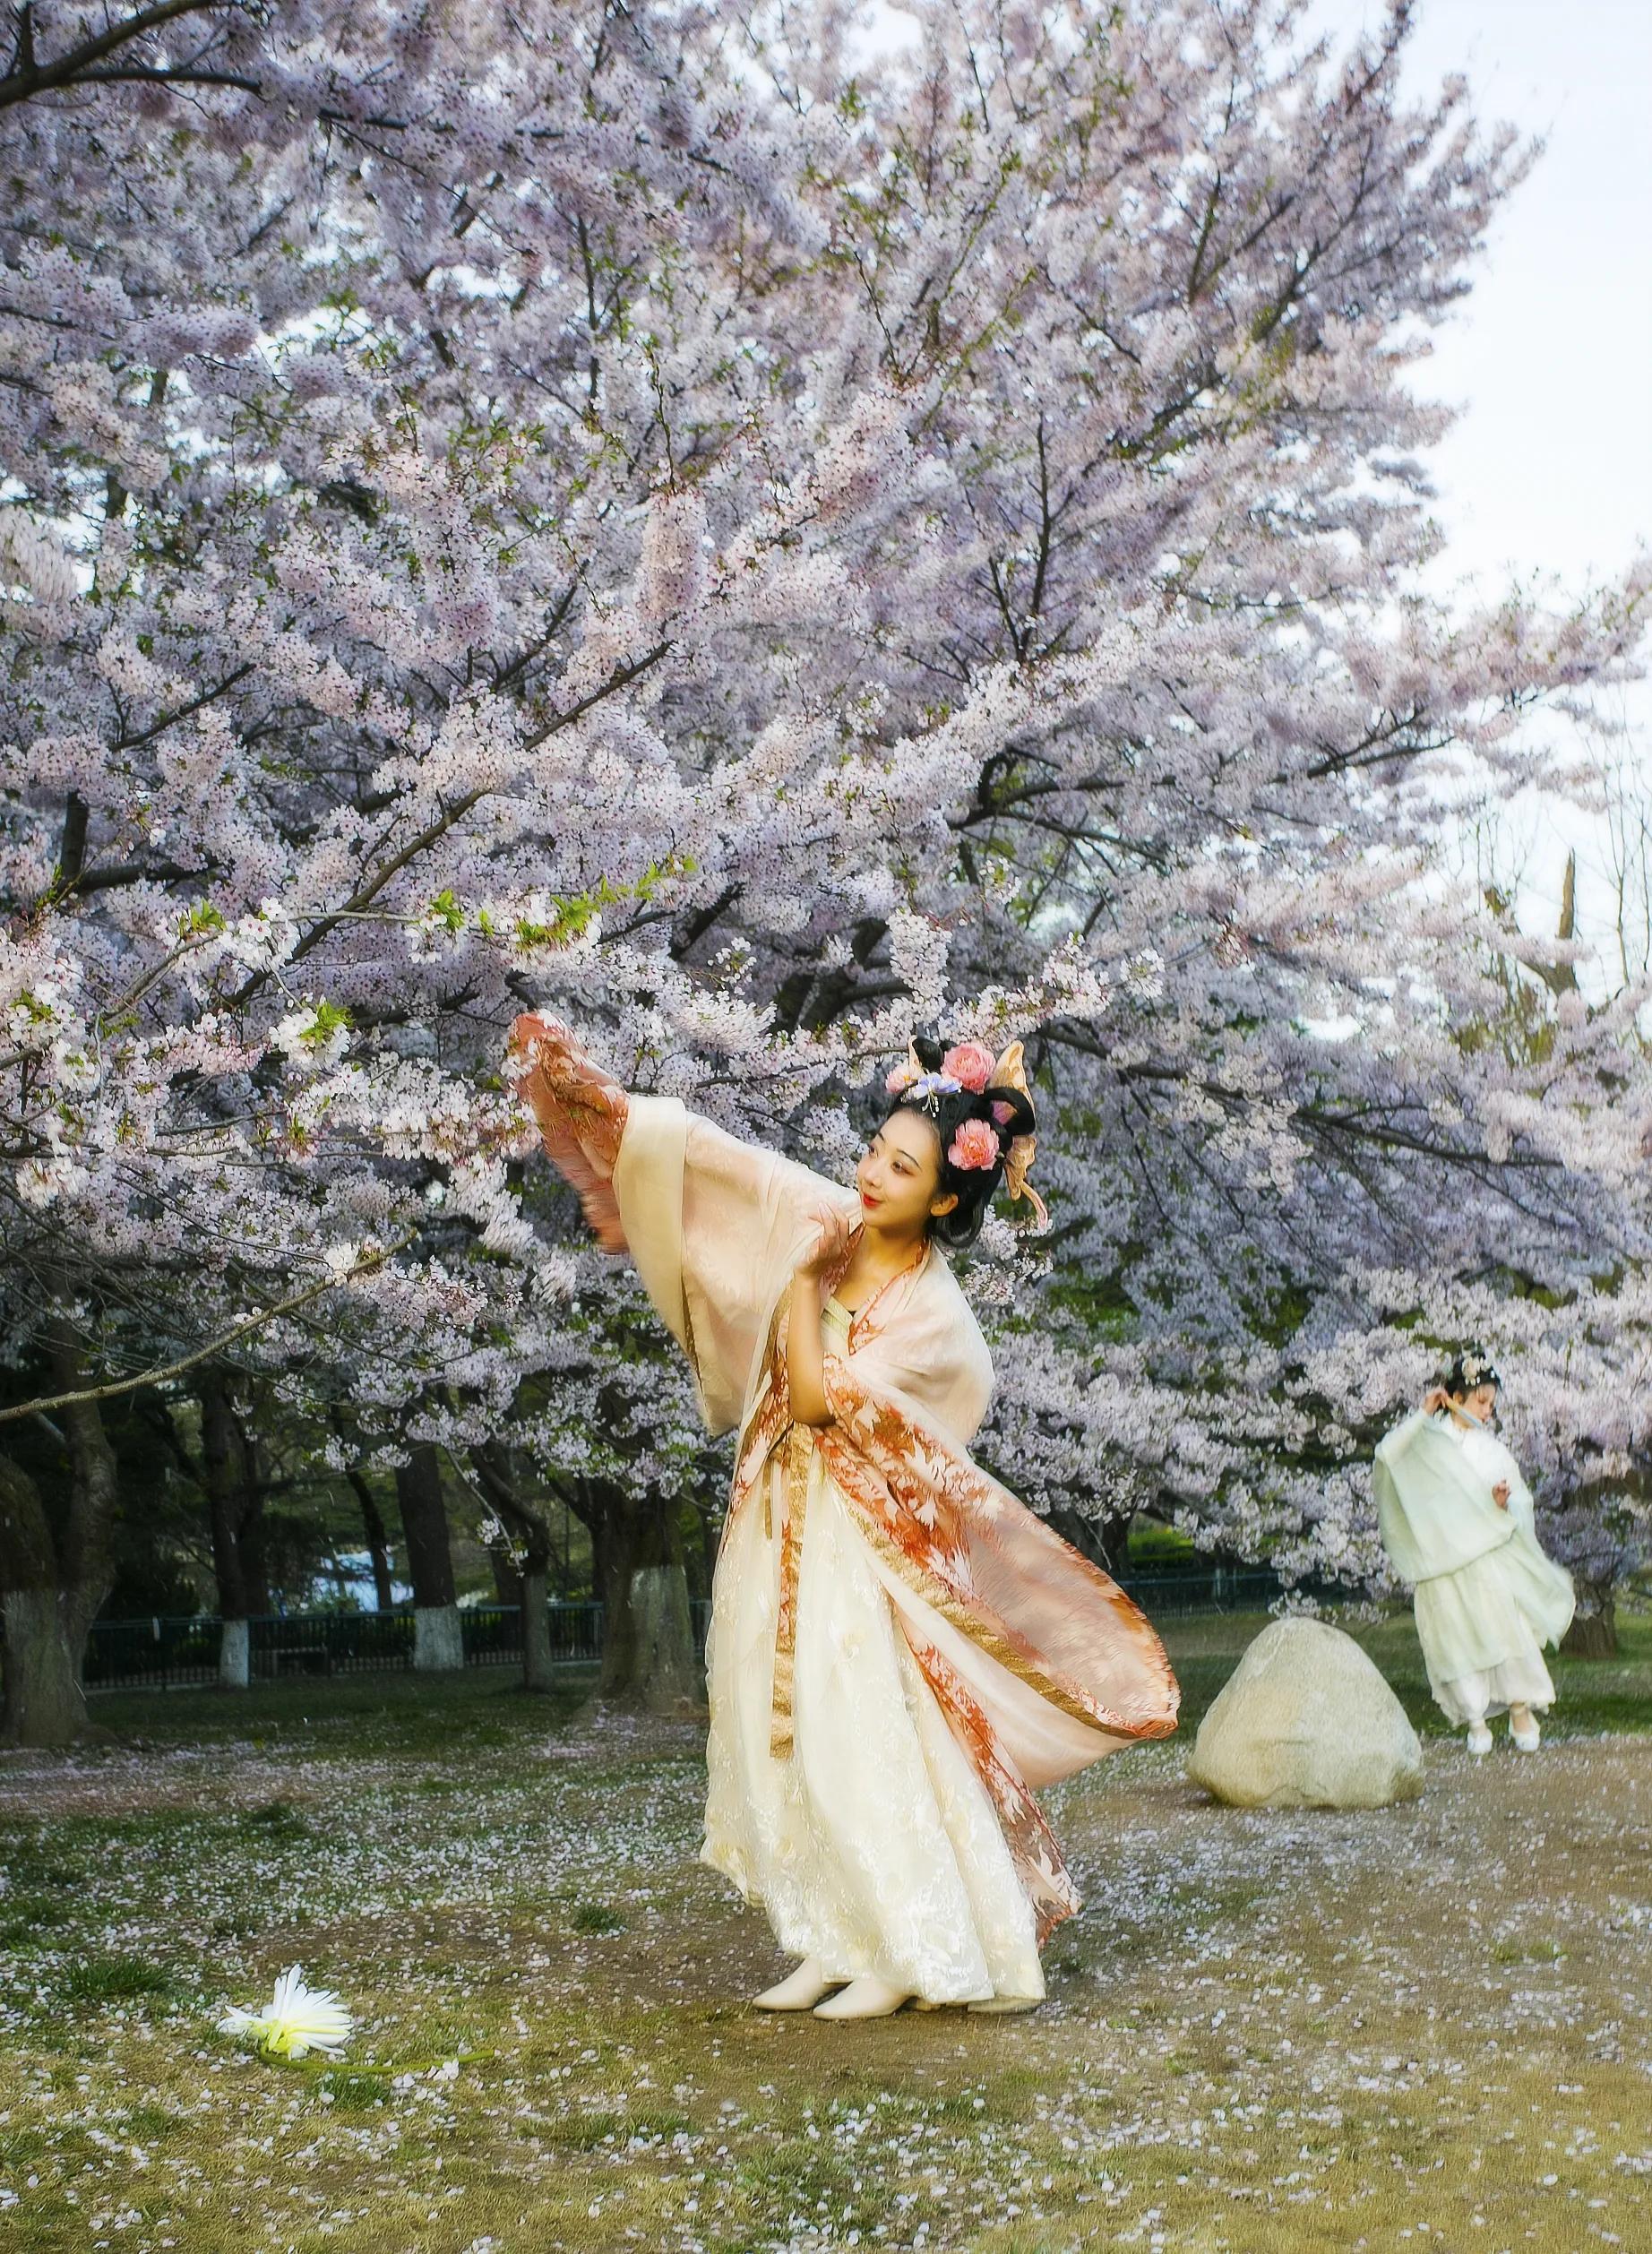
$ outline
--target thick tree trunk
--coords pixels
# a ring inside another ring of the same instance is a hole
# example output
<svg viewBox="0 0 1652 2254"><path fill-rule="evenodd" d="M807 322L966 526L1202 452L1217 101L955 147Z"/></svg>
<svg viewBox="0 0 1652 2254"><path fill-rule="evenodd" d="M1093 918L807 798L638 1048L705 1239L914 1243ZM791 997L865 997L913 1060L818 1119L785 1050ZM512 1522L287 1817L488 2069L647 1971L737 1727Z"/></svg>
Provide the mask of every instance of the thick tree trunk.
<svg viewBox="0 0 1652 2254"><path fill-rule="evenodd" d="M225 1373L210 1364L196 1382L202 1416L202 1462L209 1505L213 1561L222 1628L218 1682L224 1689L245 1690L250 1683L250 1618L269 1613L270 1600L262 1553L262 1492L252 1445L238 1416Z"/></svg>
<svg viewBox="0 0 1652 2254"><path fill-rule="evenodd" d="M548 1578L545 1569L529 1569L521 1575L521 1619L523 1640L523 1688L529 1691L546 1692L554 1688L555 1675L547 1612Z"/></svg>
<svg viewBox="0 0 1652 2254"><path fill-rule="evenodd" d="M220 1629L219 1682L221 1688L245 1690L250 1686L250 1623L244 1619L223 1619Z"/></svg>
<svg viewBox="0 0 1652 2254"><path fill-rule="evenodd" d="M65 1629L56 1592L48 1588L10 1589L0 1601L4 1628L4 1695L0 1715L0 1743L22 1747L65 1747L85 1733L90 1724L79 1671L85 1638Z"/></svg>
<svg viewBox="0 0 1652 2254"><path fill-rule="evenodd" d="M87 1637L115 1579L110 1541L116 1499L116 1463L96 1402L82 1402L60 1411L55 1429L63 1443L61 1487L47 1503L35 1480L15 1462L0 1457L0 1602L5 1626L4 1700L0 1707L0 1742L30 1747L64 1747L90 1731L81 1676ZM67 1391L85 1381L82 1360L75 1342L60 1329L51 1336L50 1365L55 1389Z"/></svg>
<svg viewBox="0 0 1652 2254"><path fill-rule="evenodd" d="M380 1612L390 1612L394 1602L389 1540L386 1527L369 1481L358 1467L352 1467L348 1475L360 1509L374 1587L375 1608Z"/></svg>
<svg viewBox="0 0 1652 2254"><path fill-rule="evenodd" d="M1593 1606L1587 1611L1579 1610L1561 1645L1561 1650L1566 1656L1590 1659L1614 1657L1620 1651L1615 1622L1615 1601L1611 1590L1602 1593L1586 1593L1586 1600Z"/></svg>
<svg viewBox="0 0 1652 2254"><path fill-rule="evenodd" d="M635 1497L603 1483L607 1501L599 1528L593 1527L605 1611L604 1649L598 1695L605 1700L664 1714L696 1713L704 1705L704 1682L695 1656L676 1501L648 1491Z"/></svg>
<svg viewBox="0 0 1652 2254"><path fill-rule="evenodd" d="M519 1492L512 1453L503 1443L494 1441L471 1449L471 1459L478 1482L509 1539L513 1555L496 1545L489 1550L501 1601L519 1605L523 1639L522 1688L541 1693L553 1688L554 1675L546 1605L553 1551L551 1530L539 1508Z"/></svg>
<svg viewBox="0 0 1652 2254"><path fill-rule="evenodd" d="M449 1529L438 1454L433 1443L415 1443L407 1463L397 1467L395 1477L415 1601L415 1669L420 1671L443 1671L463 1667L462 1628L457 1605Z"/></svg>
<svg viewBox="0 0 1652 2254"><path fill-rule="evenodd" d="M456 1603L449 1605L415 1606L415 1639L413 1665L417 1672L451 1672L461 1670L465 1664L461 1616Z"/></svg>
<svg viewBox="0 0 1652 2254"><path fill-rule="evenodd" d="M630 1587L632 1671L641 1701L653 1711L680 1712L699 1704L704 1690L696 1663L685 1569L679 1563L638 1567L632 1574Z"/></svg>
<svg viewBox="0 0 1652 2254"><path fill-rule="evenodd" d="M1066 1541L1114 1579L1123 1579L1127 1573L1129 1536L1135 1514L1134 1510L1119 1516L1096 1516L1069 1508L1055 1508L1049 1512L1049 1524Z"/></svg>
<svg viewBox="0 0 1652 2254"><path fill-rule="evenodd" d="M38 1486L24 1470L0 1458L0 1612L4 1619L4 1699L0 1706L0 1742L19 1747L58 1747L71 1744L89 1725L81 1673L86 1636L108 1583L88 1589L60 1581L58 1555Z"/></svg>
<svg viewBox="0 0 1652 2254"><path fill-rule="evenodd" d="M489 1547L489 1561L494 1579L497 1601L503 1606L520 1606L522 1602L523 1574L503 1548L496 1544Z"/></svg>

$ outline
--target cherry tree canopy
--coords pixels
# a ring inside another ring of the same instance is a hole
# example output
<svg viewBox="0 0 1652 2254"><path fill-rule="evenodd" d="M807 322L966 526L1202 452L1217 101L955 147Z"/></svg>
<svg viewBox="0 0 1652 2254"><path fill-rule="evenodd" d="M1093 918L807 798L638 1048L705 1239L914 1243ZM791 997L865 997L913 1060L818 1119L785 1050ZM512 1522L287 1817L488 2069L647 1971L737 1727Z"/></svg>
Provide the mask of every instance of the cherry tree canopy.
<svg viewBox="0 0 1652 2254"><path fill-rule="evenodd" d="M1441 423L1406 386L1527 158L1470 123L1459 86L1416 112L1398 83L1407 6L1349 56L1304 50L1293 8L1226 0L913 7L911 49L859 72L854 8L302 1L278 10L172 0L120 10L26 6L0 95L0 520L3 1231L11 1351L68 1338L90 1384L179 1358L256 1318L238 1350L383 1414L430 1394L432 1431L496 1426L528 1374L587 1366L560 1311L594 1263L520 1202L529 1134L503 1076L503 1028L527 1002L571 1017L621 1075L839 1165L865 1090L918 1022L1032 1046L1045 1116L1039 1174L1056 1226L1043 1269L1003 1268L1001 1444L1079 1499L1168 1493L1243 1544L1291 1532L1302 1561L1369 1565L1354 1456L1466 1309L1527 1354L1551 1448L1630 1467L1648 1436L1598 1381L1631 1332L1582 1320L1644 1256L1648 1082L1631 989L1601 1010L1540 982L1565 951L1523 942L1441 884L1429 847L1450 806L1536 778L1522 718L1632 664L1648 572L1555 617L1521 605L1449 619L1417 592L1433 530L1423 453ZM1506 1038L1510 966L1542 1020ZM650 1374L615 1345L645 1432Z"/></svg>

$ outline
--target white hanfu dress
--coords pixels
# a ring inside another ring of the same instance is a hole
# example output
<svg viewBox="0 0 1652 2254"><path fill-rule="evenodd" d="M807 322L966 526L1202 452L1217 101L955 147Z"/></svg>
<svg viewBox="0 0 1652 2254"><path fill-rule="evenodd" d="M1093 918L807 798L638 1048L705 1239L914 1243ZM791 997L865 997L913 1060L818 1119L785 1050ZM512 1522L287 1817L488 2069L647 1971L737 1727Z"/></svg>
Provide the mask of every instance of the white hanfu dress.
<svg viewBox="0 0 1652 2254"><path fill-rule="evenodd" d="M1493 1432L1417 1410L1402 1421L1378 1447L1375 1484L1383 1542L1398 1571L1414 1585L1416 1627L1434 1699L1454 1725L1473 1725L1513 1706L1548 1708L1555 1695L1542 1646L1559 1643L1573 1616L1574 1596L1570 1577L1542 1551L1535 1531L1533 1497L1510 1450ZM1492 1491L1505 1481L1510 1493L1506 1509L1498 1507Z"/></svg>
<svg viewBox="0 0 1652 2254"><path fill-rule="evenodd" d="M757 1509L736 1516L718 1563L707 1658L710 1727L704 1859L764 1909L785 1951L818 1958L827 1976L847 1981L866 1972L934 2002L1043 1996L1037 1919L990 1799L919 1669L894 1608L918 1606L868 1546L817 1450L807 1443L810 1468L792 1663L792 1755L776 1759L772 1748L773 1681L783 1547ZM828 1351L845 1351L850 1318L833 1300L823 1314Z"/></svg>
<svg viewBox="0 0 1652 2254"><path fill-rule="evenodd" d="M857 1215L854 1194L663 1099L625 1094L581 1054L563 1028L530 1018L513 1037L529 1064L520 1082L550 1154L575 1186L604 1244L631 1252L656 1307L688 1357L709 1428L738 1431L736 1472L716 1571L707 1659L710 1725L704 1859L764 1910L782 1947L846 1982L869 1974L934 2004L1041 1998L1040 1944L1078 1900L1034 1791L1128 1743L1173 1731L1178 1692L1161 1643L1131 1600L973 1462L967 1450L986 1409L993 1373L985 1342L947 1262L934 1247L851 1316L833 1299L804 1313L822 1325L829 1424L814 1428L791 1418L786 1346L794 1268L816 1235L823 1205Z"/></svg>

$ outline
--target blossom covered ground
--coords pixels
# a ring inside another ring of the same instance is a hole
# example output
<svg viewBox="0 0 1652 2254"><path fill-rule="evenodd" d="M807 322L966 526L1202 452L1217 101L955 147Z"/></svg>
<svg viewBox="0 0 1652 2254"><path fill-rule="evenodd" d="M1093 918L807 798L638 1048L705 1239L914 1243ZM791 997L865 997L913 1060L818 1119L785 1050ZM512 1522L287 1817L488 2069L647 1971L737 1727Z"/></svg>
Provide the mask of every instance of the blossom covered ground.
<svg viewBox="0 0 1652 2254"><path fill-rule="evenodd" d="M1421 1802L1372 1813L1274 1815L1216 1810L1183 1780L1187 1738L1119 1756L1050 1798L1088 1907L1050 1944L1050 2002L1024 2019L933 2012L854 2028L753 2015L744 2000L778 1969L764 1924L694 1860L703 1769L696 1728L584 1714L580 1683L548 1703L484 1677L288 1684L233 1700L199 1692L99 1701L115 1741L67 1756L12 1754L0 1764L0 2199L13 2242L35 2253L191 2254L535 2254L646 2246L684 2254L882 2247L1039 2254L1087 2245L1158 2250L1636 2248L1652 2241L1652 1621L1630 1617L1620 1661L1560 1664L1562 1709L1538 1758L1498 1750L1482 1768L1433 1734ZM266 2064L214 2031L227 2003L258 2001L295 1959L361 2015L347 2063ZM1259 1621L1187 1622L1171 1639L1194 1721ZM1420 1720L1427 1716L1415 1642L1403 1621L1360 1631Z"/></svg>

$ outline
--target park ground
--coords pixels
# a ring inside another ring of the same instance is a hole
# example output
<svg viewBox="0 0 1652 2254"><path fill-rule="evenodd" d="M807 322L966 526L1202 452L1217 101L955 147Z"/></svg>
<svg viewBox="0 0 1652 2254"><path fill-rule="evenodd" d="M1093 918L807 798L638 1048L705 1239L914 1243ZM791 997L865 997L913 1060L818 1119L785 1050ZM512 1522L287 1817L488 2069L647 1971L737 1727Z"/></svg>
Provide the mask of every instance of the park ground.
<svg viewBox="0 0 1652 2254"><path fill-rule="evenodd" d="M1189 1726L1176 1741L1118 1755L1048 1797L1088 1907L1051 1940L1048 2003L1025 2018L934 2012L847 2028L752 2013L744 2000L779 1969L765 1924L696 1860L703 1766L694 1727L592 1716L581 1681L548 1701L481 1672L436 1683L399 1676L98 1699L115 1741L66 1756L0 1756L0 2232L26 2254L556 2254L556 2250L785 2254L855 2247L1049 2254L1086 2247L1262 2254L1276 2249L1565 2254L1652 2247L1652 1617L1630 1616L1618 1660L1558 1663L1559 1708L1536 1757L1498 1746L1481 1767L1437 1730L1407 1621L1357 1630L1427 1735L1424 1797L1385 1811L1276 1814L1217 1809L1183 1778L1191 1732L1260 1619L1169 1623ZM262 2002L291 1962L349 2001L360 2021L345 2064L266 2062L214 2031L228 2004Z"/></svg>

